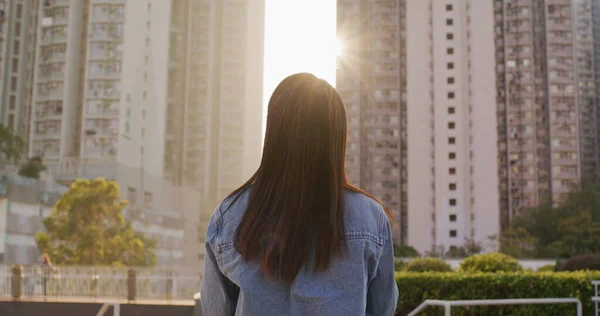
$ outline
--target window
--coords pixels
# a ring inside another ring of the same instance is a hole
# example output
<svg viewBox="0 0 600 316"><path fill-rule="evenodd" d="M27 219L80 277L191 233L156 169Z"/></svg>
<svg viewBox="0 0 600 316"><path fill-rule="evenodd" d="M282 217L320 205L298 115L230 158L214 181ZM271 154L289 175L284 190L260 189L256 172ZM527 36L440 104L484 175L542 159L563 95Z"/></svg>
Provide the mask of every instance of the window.
<svg viewBox="0 0 600 316"><path fill-rule="evenodd" d="M449 107L448 110L448 114L455 114L455 107Z"/></svg>
<svg viewBox="0 0 600 316"><path fill-rule="evenodd" d="M18 4L17 6L16 15L18 19L19 17L19 20L22 16L23 10L23 6L22 4Z"/></svg>
<svg viewBox="0 0 600 316"><path fill-rule="evenodd" d="M448 128L451 129L455 129L456 124L454 123L456 122L449 122L448 124Z"/></svg>
<svg viewBox="0 0 600 316"><path fill-rule="evenodd" d="M8 117L8 129L12 129L11 130L14 128L14 124L15 118L14 114L9 114Z"/></svg>
<svg viewBox="0 0 600 316"><path fill-rule="evenodd" d="M447 69L454 69L454 64L453 62L449 62L448 64L447 62Z"/></svg>
<svg viewBox="0 0 600 316"><path fill-rule="evenodd" d="M14 73L18 73L19 67L19 60L17 58L13 58L12 61L12 72Z"/></svg>
<svg viewBox="0 0 600 316"><path fill-rule="evenodd" d="M452 4L447 4L446 7L446 11L452 11L453 9L453 8Z"/></svg>
<svg viewBox="0 0 600 316"><path fill-rule="evenodd" d="M448 139L448 143L451 144L455 144L456 142L456 141L455 137L449 137Z"/></svg>
<svg viewBox="0 0 600 316"><path fill-rule="evenodd" d="M450 199L449 201L449 205L452 206L456 206L457 204L457 200L455 199Z"/></svg>
<svg viewBox="0 0 600 316"><path fill-rule="evenodd" d="M451 175L455 175L456 173L456 168L449 168L449 174Z"/></svg>
<svg viewBox="0 0 600 316"><path fill-rule="evenodd" d="M450 222L456 222L457 220L457 215L453 214L450 214L449 217Z"/></svg>
<svg viewBox="0 0 600 316"><path fill-rule="evenodd" d="M11 80L11 91L13 91L13 92L17 90L17 79L16 77L12 77Z"/></svg>
<svg viewBox="0 0 600 316"><path fill-rule="evenodd" d="M16 96L12 95L11 94L9 101L9 109L14 110L16 107Z"/></svg>
<svg viewBox="0 0 600 316"><path fill-rule="evenodd" d="M446 25L448 26L452 26L453 24L453 20L451 19L447 19L446 21Z"/></svg>
<svg viewBox="0 0 600 316"><path fill-rule="evenodd" d="M453 92L448 92L447 96L449 100L450 99L454 99L455 97L455 93Z"/></svg>
<svg viewBox="0 0 600 316"><path fill-rule="evenodd" d="M455 230L450 230L449 234L451 238L452 237L457 237L457 231Z"/></svg>
<svg viewBox="0 0 600 316"><path fill-rule="evenodd" d="M454 49L452 48L447 48L447 54L449 55L453 55L454 53Z"/></svg>
<svg viewBox="0 0 600 316"><path fill-rule="evenodd" d="M450 183L449 186L449 190L451 191L455 191L457 189L457 185L454 183Z"/></svg>
<svg viewBox="0 0 600 316"><path fill-rule="evenodd" d="M451 33L447 33L446 36L447 40L453 40L453 34Z"/></svg>
<svg viewBox="0 0 600 316"><path fill-rule="evenodd" d="M452 152L448 154L448 156L450 160L452 160L456 159L456 153Z"/></svg>
<svg viewBox="0 0 600 316"><path fill-rule="evenodd" d="M144 192L144 207L148 208L152 208L153 202L153 196L151 192L146 192L148 191Z"/></svg>
<svg viewBox="0 0 600 316"><path fill-rule="evenodd" d="M447 83L450 84L454 84L455 82L455 78L453 77L448 77L447 79Z"/></svg>
<svg viewBox="0 0 600 316"><path fill-rule="evenodd" d="M137 192L135 188L132 188L130 187L129 186L127 195L128 199L130 205L135 205L137 200Z"/></svg>

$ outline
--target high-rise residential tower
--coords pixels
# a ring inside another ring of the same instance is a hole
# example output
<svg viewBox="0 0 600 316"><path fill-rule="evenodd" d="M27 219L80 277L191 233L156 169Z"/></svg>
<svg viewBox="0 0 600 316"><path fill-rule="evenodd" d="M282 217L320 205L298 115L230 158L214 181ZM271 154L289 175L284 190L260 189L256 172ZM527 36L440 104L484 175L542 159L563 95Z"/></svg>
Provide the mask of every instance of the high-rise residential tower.
<svg viewBox="0 0 600 316"><path fill-rule="evenodd" d="M407 226L407 187L406 80L406 59L405 0L374 1L368 0L338 0L337 13L338 36L344 44L344 51L338 62L337 77L337 88L346 104L349 128L346 161L346 173L352 183L372 193L385 204L397 221L393 226L395 243L406 243L409 230Z"/></svg>
<svg viewBox="0 0 600 316"><path fill-rule="evenodd" d="M29 156L42 156L51 174L63 184L78 178L104 177L118 182L124 198L130 199L130 212L145 221L146 229L165 232L149 220L158 218L159 223L177 222L164 220L171 214L170 204L193 210L185 215L185 230L203 236L198 226L208 219L218 201L238 186L257 169L261 151L264 0L48 0L39 3L33 99ZM197 198L184 203L172 203L167 201L180 201L187 196ZM186 241L196 244L199 238L186 236ZM198 210L206 211L205 218L200 218ZM146 216L157 210L163 213ZM194 251L191 256L198 257L198 251Z"/></svg>
<svg viewBox="0 0 600 316"><path fill-rule="evenodd" d="M201 189L210 210L219 200L239 186L255 172L259 165L262 145L262 108L265 0L183 0L173 2L172 14L181 17L171 24L168 103L166 120L165 177L173 181Z"/></svg>
<svg viewBox="0 0 600 316"><path fill-rule="evenodd" d="M37 10L40 0L0 0L0 124L9 127L14 134L27 141L30 127L29 120L31 109L31 92L33 85L33 75L35 56L37 24Z"/></svg>
<svg viewBox="0 0 600 316"><path fill-rule="evenodd" d="M338 34L346 46L338 71L338 87L348 107L349 129L347 168L350 179L382 200L400 223L394 230L396 241L413 246L422 252L443 248L447 250L463 246L466 240L482 241L499 231L495 99L490 92L495 90L493 26L493 8L491 2L460 0L437 1L427 0L392 0L384 1L362 0L338 0Z"/></svg>
<svg viewBox="0 0 600 316"><path fill-rule="evenodd" d="M497 140L494 90L495 84L493 26L491 22L494 13L492 3L488 1L456 0L444 1L407 0L407 70L408 198L408 243L420 250L441 248L448 250L462 246L468 241L483 243L499 231L497 156Z"/></svg>
<svg viewBox="0 0 600 316"><path fill-rule="evenodd" d="M594 67L594 13L592 3L598 1L586 0L524 0L518 1L494 0L497 73L497 104L499 143L499 169L502 225L506 226L512 217L524 208L531 207L550 201L558 202L581 180L597 182L599 169L598 134L598 119Z"/></svg>

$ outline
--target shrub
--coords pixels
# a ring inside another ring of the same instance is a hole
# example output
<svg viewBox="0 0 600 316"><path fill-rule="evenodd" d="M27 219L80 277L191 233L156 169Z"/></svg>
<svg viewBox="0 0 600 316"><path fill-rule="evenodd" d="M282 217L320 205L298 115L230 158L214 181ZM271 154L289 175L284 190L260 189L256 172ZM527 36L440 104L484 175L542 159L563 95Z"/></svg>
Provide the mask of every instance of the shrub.
<svg viewBox="0 0 600 316"><path fill-rule="evenodd" d="M555 271L556 267L555 265L549 264L550 265L545 265L537 269L536 272L551 272Z"/></svg>
<svg viewBox="0 0 600 316"><path fill-rule="evenodd" d="M600 271L600 254L593 254L589 255L585 255L573 257L567 260L560 266L559 271L574 271L589 270Z"/></svg>
<svg viewBox="0 0 600 316"><path fill-rule="evenodd" d="M406 265L407 264L403 261L399 259L395 259L394 265L395 269L395 271L402 271Z"/></svg>
<svg viewBox="0 0 600 316"><path fill-rule="evenodd" d="M399 301L396 315L406 315L427 299L454 300L468 300L487 299L573 297L582 300L585 315L593 315L593 304L591 300L593 293L592 280L600 280L600 272L588 272L527 273L523 272L479 273L413 273L403 272L395 274L399 290ZM452 315L574 315L575 304L553 305L495 306L467 307L463 308L457 307L452 307ZM426 310L422 315L441 315L441 309L433 307Z"/></svg>
<svg viewBox="0 0 600 316"><path fill-rule="evenodd" d="M490 253L486 254L475 255L467 258L461 263L460 270L466 272L512 272L521 271L522 268L516 259L504 254L498 253Z"/></svg>
<svg viewBox="0 0 600 316"><path fill-rule="evenodd" d="M404 267L404 271L411 272L451 272L452 270L450 265L444 261L438 258L419 258L411 261Z"/></svg>
<svg viewBox="0 0 600 316"><path fill-rule="evenodd" d="M414 247L410 246L401 246L394 244L394 253L395 257L409 258L413 258L420 257L419 253Z"/></svg>

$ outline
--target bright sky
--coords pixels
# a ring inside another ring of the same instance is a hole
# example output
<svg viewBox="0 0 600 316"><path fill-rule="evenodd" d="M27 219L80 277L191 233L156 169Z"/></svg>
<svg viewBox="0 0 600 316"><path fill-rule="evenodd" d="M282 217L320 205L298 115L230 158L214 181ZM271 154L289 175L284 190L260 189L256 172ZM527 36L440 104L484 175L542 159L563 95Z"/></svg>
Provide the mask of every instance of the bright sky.
<svg viewBox="0 0 600 316"><path fill-rule="evenodd" d="M266 116L266 107L272 93L281 80L289 75L300 72L309 72L335 85L335 73L336 55L339 49L336 39L336 0L266 0L264 88L264 112Z"/></svg>

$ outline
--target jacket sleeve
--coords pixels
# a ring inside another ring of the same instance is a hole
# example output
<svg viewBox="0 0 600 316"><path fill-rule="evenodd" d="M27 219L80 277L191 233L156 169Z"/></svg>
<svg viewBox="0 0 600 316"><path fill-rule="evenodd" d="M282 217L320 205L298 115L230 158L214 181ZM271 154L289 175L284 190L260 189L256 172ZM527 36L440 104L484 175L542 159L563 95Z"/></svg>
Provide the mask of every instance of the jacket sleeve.
<svg viewBox="0 0 600 316"><path fill-rule="evenodd" d="M203 316L227 316L235 314L239 292L239 288L221 272L218 263L217 258L211 246L211 240L215 241L217 233L215 219L216 215L213 215L208 228L207 234L205 262L204 271L201 286L201 296L200 298Z"/></svg>
<svg viewBox="0 0 600 316"><path fill-rule="evenodd" d="M394 315L397 305L399 293L396 282L394 272L394 265L393 242L391 234L390 222L385 218L386 231L382 253L377 265L376 275L369 285L367 296L367 308L366 315L380 315L385 316L390 315Z"/></svg>

